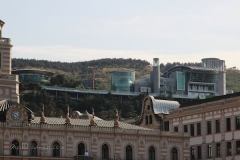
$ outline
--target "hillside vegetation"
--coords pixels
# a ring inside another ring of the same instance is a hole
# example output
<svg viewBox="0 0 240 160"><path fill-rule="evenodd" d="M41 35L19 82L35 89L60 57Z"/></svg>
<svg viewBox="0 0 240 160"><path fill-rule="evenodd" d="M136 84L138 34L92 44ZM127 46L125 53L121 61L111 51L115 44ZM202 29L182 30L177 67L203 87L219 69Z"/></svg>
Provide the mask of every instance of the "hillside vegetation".
<svg viewBox="0 0 240 160"><path fill-rule="evenodd" d="M232 69L227 69L226 74L226 88L229 90L233 90L235 92L240 92L240 70Z"/></svg>
<svg viewBox="0 0 240 160"><path fill-rule="evenodd" d="M99 89L110 90L110 72L119 69L130 69L135 71L136 79L146 74L149 74L151 70L151 66L149 62L135 59L103 59L84 62L68 63L44 61L44 60L13 59L12 64L12 69L42 69L51 71L55 73L50 82L52 86L79 88L92 88L92 77L94 74L95 80L95 89ZM41 107L43 104L46 108L46 116L56 117L65 116L66 114L67 106L69 106L71 110L77 110L83 112L86 110L91 113L91 108L93 107L97 116L104 119L109 119L113 118L116 108L118 109L121 117L125 118L136 117L140 114L142 102L144 94L134 97L129 96L124 99L114 96L110 94L106 96L96 95L87 96L79 101L75 101L66 93L61 93L58 98L54 98L46 92L37 84L31 83L20 83L20 93L25 93L20 95L20 99L21 103L32 110L36 116L40 116L41 112ZM235 92L240 91L240 71L231 69L227 69L226 77L227 89ZM176 62L174 63L161 64L160 69L162 73L174 66L178 65L201 66L201 63L180 63Z"/></svg>

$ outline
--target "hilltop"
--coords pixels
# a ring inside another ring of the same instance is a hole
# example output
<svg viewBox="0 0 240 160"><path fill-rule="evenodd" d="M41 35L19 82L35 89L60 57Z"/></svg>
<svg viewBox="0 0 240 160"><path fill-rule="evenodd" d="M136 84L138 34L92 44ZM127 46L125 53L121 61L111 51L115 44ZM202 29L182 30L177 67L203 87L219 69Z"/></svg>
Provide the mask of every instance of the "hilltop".
<svg viewBox="0 0 240 160"><path fill-rule="evenodd" d="M95 60L80 62L74 62L70 63L64 62L54 62L45 60L27 59L20 59L12 58L12 68L15 69L31 68L34 69L42 69L51 71L56 74L63 74L74 79L79 79L83 85L86 87L91 85L93 72L95 79L95 85L96 89L100 89L109 90L110 88L110 72L115 70L122 69L127 69L135 71L136 79L146 74L149 74L151 70L151 65L149 62L137 59L130 59L132 58L126 59L116 58L112 59L108 58L104 59ZM240 71L236 69L226 69L226 86L227 90L232 90L235 92L240 92ZM201 63L185 63L173 62L175 63L160 64L160 70L163 74L167 70L177 65L201 66Z"/></svg>

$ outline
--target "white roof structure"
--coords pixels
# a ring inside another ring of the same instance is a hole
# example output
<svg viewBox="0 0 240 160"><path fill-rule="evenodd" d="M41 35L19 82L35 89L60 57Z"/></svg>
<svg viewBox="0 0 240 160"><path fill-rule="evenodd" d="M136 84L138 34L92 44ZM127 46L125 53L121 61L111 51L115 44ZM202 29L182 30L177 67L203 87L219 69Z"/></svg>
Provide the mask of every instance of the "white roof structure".
<svg viewBox="0 0 240 160"><path fill-rule="evenodd" d="M162 100L158 100L153 97L154 96L148 96L151 98L153 105L154 113L157 114L163 113L164 114L169 114L169 110L173 109L181 107L180 106L180 104L176 101Z"/></svg>

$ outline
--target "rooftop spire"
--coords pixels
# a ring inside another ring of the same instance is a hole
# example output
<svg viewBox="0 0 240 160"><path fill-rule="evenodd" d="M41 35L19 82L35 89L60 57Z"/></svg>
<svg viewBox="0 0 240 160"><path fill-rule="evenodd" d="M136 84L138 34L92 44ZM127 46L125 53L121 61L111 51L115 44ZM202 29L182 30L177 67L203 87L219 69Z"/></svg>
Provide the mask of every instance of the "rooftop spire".
<svg viewBox="0 0 240 160"><path fill-rule="evenodd" d="M95 119L95 115L93 107L92 110L92 116L93 116L91 120L90 121L90 126L95 126L96 124Z"/></svg>
<svg viewBox="0 0 240 160"><path fill-rule="evenodd" d="M44 115L44 104L42 107L42 115L40 121L40 123L46 123L46 119Z"/></svg>
<svg viewBox="0 0 240 160"><path fill-rule="evenodd" d="M65 122L66 124L70 124L71 122L71 120L69 116L69 105L67 109L67 114Z"/></svg>
<svg viewBox="0 0 240 160"><path fill-rule="evenodd" d="M0 39L2 36L2 29L4 24L5 24L1 19L0 22Z"/></svg>
<svg viewBox="0 0 240 160"><path fill-rule="evenodd" d="M114 127L119 127L119 120L118 122L119 118L118 110L116 108L116 116L114 122Z"/></svg>

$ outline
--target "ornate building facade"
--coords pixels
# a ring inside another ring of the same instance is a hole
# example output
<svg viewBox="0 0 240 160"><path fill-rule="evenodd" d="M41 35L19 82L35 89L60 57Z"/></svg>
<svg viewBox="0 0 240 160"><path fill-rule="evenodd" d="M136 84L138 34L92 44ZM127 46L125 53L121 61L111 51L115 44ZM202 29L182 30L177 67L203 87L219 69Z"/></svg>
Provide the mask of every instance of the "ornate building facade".
<svg viewBox="0 0 240 160"><path fill-rule="evenodd" d="M19 98L18 77L11 74L11 48L10 39L1 37L1 33L4 22L0 20L0 89L0 160L71 160L81 158L87 150L89 154L89 159L99 160L104 159L139 160L189 160L189 134L185 133L166 132L156 129L152 129L129 124L118 121L118 113L116 112L115 120L107 121L101 119L87 113L84 115L79 112L74 112L71 117L68 111L66 118L44 117L44 107L41 117L36 117L30 109L19 103Z"/></svg>
<svg viewBox="0 0 240 160"><path fill-rule="evenodd" d="M189 148L190 152L190 159L225 160L236 160L240 159L240 93L231 94L202 100L195 101L188 103L179 105L179 107L174 107L174 105L177 106L177 103L165 101L161 100L157 100L150 96L145 97L142 108L142 113L137 123L139 126L151 128L158 128L163 131L168 131L178 133L187 133L191 135ZM163 109L160 113L158 108L171 108L172 107L167 113ZM158 107L160 103L162 103L162 107Z"/></svg>

